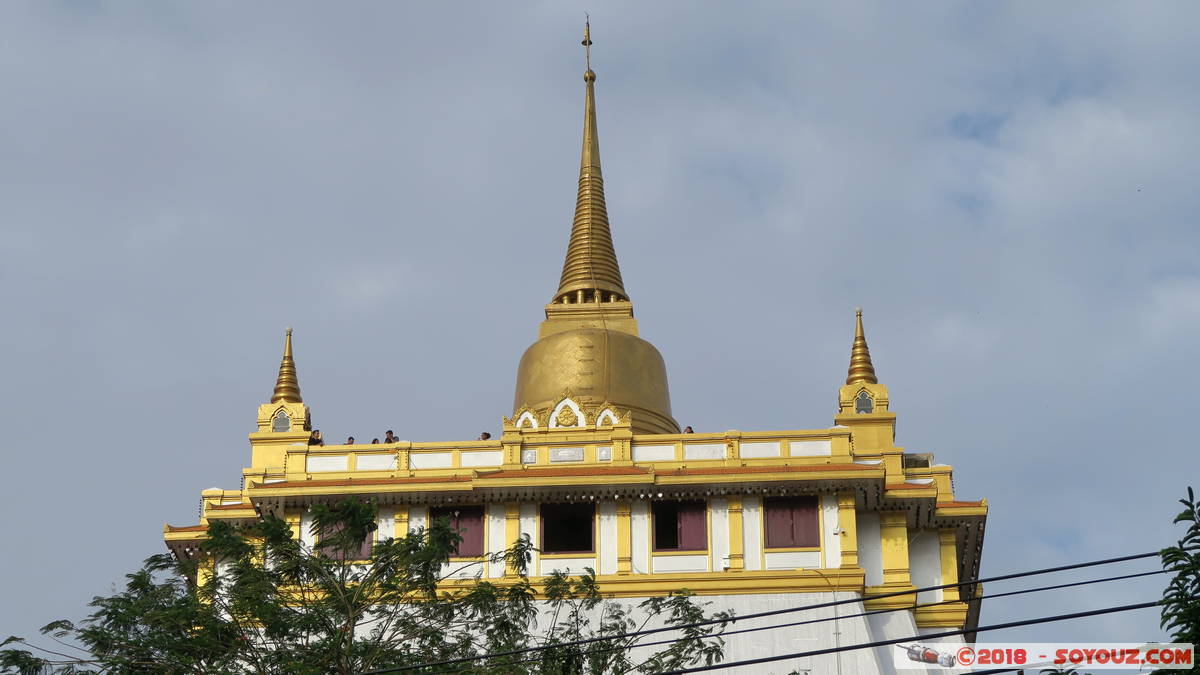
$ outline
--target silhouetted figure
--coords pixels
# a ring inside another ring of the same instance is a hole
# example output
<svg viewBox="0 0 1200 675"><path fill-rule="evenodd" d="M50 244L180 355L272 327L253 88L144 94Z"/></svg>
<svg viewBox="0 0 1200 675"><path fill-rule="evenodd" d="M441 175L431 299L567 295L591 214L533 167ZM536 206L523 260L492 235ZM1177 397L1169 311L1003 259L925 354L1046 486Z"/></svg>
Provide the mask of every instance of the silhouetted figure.
<svg viewBox="0 0 1200 675"><path fill-rule="evenodd" d="M686 434L690 434L694 433L693 428L690 426L686 426L682 432Z"/></svg>
<svg viewBox="0 0 1200 675"><path fill-rule="evenodd" d="M311 446L322 446L325 444L320 431L315 429L311 433L308 443Z"/></svg>
<svg viewBox="0 0 1200 675"><path fill-rule="evenodd" d="M349 436L345 443L345 445L351 445L355 444L355 439L353 436Z"/></svg>
<svg viewBox="0 0 1200 675"><path fill-rule="evenodd" d="M477 440L488 440L492 437L490 433L485 431L486 432L481 432Z"/></svg>
<svg viewBox="0 0 1200 675"><path fill-rule="evenodd" d="M384 443L394 443L400 440L395 437L393 430L387 430L385 436Z"/></svg>
<svg viewBox="0 0 1200 675"><path fill-rule="evenodd" d="M381 441L377 438L374 438L371 443L372 444L379 444L380 442Z"/></svg>

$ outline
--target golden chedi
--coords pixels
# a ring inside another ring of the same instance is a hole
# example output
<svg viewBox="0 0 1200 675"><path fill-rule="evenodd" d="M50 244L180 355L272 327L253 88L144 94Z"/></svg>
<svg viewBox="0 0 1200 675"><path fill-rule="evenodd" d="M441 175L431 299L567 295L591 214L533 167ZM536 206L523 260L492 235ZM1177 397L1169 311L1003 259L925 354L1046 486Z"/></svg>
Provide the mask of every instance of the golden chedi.
<svg viewBox="0 0 1200 675"><path fill-rule="evenodd" d="M557 403L567 394L586 409L608 404L628 413L634 433L679 433L680 427L672 417L665 364L657 348L639 337L630 301L623 285L611 235L605 202L598 141L594 86L596 77L589 65L584 77L586 89L583 141L576 210L560 285L546 311L546 319L541 326L539 340L527 349L519 364L514 403L514 417L524 410L545 421ZM590 47L590 40L585 33L584 47Z"/></svg>

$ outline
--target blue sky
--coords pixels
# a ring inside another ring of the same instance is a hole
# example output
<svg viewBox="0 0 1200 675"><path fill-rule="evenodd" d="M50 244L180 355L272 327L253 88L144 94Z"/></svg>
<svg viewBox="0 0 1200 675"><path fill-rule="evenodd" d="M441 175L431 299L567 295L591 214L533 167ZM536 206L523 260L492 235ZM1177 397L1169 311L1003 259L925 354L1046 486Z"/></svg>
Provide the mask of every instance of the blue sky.
<svg viewBox="0 0 1200 675"><path fill-rule="evenodd" d="M1200 9L1187 3L866 3L825 7L763 2L722 5L616 2L590 5L605 184L617 251L643 333L666 357L676 418L700 431L828 427L848 360L854 308L862 305L875 364L899 417L898 444L955 466L959 496L990 499L985 575L1156 549L1175 539L1170 520L1188 483L1200 484L1190 391L1200 323L1199 59L1192 34ZM469 439L509 414L516 366L556 285L573 210L582 106L581 4L476 5L167 3L11 3L0 6L0 205L0 301L9 319L0 339L6 435L0 501L9 552L0 562L0 634L26 634L54 617L73 616L160 546L161 525L194 523L200 489L237 486L257 405L271 394L284 325L294 325L302 394L327 436L369 438L391 427L410 440ZM1000 601L984 609L985 623L1157 598L1157 580ZM1039 638L1133 641L1160 637L1152 610L991 637L1008 641Z"/></svg>

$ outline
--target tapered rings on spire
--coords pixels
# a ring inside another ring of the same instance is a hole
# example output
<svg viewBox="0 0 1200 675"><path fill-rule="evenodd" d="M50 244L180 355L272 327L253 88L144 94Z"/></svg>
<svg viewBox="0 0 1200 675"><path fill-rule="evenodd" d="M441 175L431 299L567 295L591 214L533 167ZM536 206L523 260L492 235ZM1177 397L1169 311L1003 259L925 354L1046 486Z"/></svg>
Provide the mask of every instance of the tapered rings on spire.
<svg viewBox="0 0 1200 675"><path fill-rule="evenodd" d="M552 302L559 304L622 302L628 300L623 284L612 239L606 205L600 159L594 86L596 74L590 67L590 24L585 24L584 46L587 53L588 62L584 77L586 83L583 134L577 201L568 248L559 285Z"/></svg>
<svg viewBox="0 0 1200 675"><path fill-rule="evenodd" d="M297 403L303 403L298 382L297 372L292 353L292 330L289 326L286 332L284 350L276 385L271 399L272 403L286 402Z"/></svg>
<svg viewBox="0 0 1200 675"><path fill-rule="evenodd" d="M860 383L877 384L878 380L872 363L863 328L862 311L860 307L856 312L856 327L846 385Z"/></svg>

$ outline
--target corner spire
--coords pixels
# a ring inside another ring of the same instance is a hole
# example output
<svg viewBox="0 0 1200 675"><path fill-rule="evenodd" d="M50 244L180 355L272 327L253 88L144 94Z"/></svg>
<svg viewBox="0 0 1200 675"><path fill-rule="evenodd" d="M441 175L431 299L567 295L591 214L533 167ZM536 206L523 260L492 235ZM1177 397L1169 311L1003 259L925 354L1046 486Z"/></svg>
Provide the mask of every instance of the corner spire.
<svg viewBox="0 0 1200 675"><path fill-rule="evenodd" d="M856 313L856 327L850 362L846 384L864 383L877 384L878 382L871 359L864 333L862 318L862 308L857 308Z"/></svg>
<svg viewBox="0 0 1200 675"><path fill-rule="evenodd" d="M628 297L624 289L611 235L605 201L598 140L594 86L596 75L590 66L590 18L585 24L584 38L581 44L585 47L586 70L584 77L586 85L583 139L577 202L568 249L559 286L552 304L627 302Z"/></svg>
<svg viewBox="0 0 1200 675"><path fill-rule="evenodd" d="M292 349L292 328L288 327L286 331L284 350L281 364L271 403L285 402L302 403L296 368L293 358Z"/></svg>

